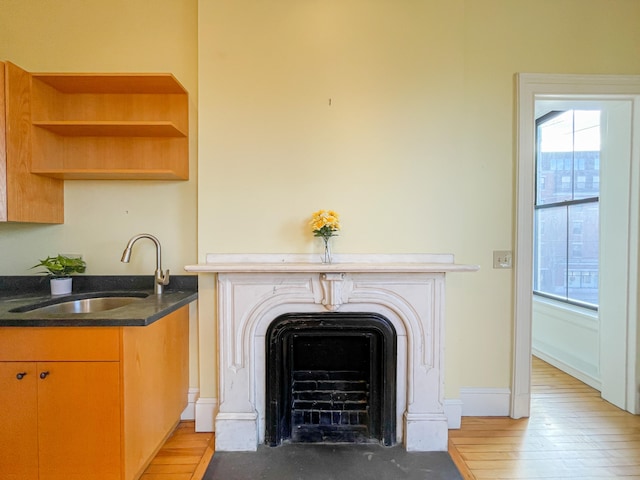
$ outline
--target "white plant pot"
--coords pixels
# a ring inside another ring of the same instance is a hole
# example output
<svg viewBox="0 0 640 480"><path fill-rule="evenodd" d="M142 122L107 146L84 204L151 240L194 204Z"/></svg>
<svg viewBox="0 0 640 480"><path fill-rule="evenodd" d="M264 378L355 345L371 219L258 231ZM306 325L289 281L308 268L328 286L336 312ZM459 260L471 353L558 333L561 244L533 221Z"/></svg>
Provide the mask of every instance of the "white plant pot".
<svg viewBox="0 0 640 480"><path fill-rule="evenodd" d="M51 295L59 295L70 294L72 291L72 277L66 277L64 278L51 278L50 281L51 291Z"/></svg>

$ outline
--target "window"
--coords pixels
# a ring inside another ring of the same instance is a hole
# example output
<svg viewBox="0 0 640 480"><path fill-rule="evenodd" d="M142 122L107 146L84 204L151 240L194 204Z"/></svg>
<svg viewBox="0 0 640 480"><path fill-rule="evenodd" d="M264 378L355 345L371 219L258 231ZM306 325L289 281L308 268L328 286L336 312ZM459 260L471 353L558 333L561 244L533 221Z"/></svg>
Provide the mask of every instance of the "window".
<svg viewBox="0 0 640 480"><path fill-rule="evenodd" d="M534 293L597 310L598 303L599 241L600 112L599 110L569 110L559 112L552 112L538 119L536 123L536 189L534 255Z"/></svg>

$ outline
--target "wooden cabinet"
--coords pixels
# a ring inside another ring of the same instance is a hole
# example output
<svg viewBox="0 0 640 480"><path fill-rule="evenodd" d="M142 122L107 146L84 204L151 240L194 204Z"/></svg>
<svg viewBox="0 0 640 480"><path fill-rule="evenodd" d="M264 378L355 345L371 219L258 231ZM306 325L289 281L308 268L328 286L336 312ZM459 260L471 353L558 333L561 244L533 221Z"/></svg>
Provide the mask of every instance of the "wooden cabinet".
<svg viewBox="0 0 640 480"><path fill-rule="evenodd" d="M64 223L63 190L64 184L62 180L34 174L31 170L32 135L31 114L31 77L29 73L8 62L0 62L0 222Z"/></svg>
<svg viewBox="0 0 640 480"><path fill-rule="evenodd" d="M8 478L52 480L92 478L103 480L120 480L120 408L118 382L119 369L117 362L0 362L3 390L0 397L3 407L2 431L0 435L0 454L3 459L0 463L0 478Z"/></svg>
<svg viewBox="0 0 640 480"><path fill-rule="evenodd" d="M120 480L121 417L119 332L115 329L95 330L65 329L1 328L0 333L0 387L0 404L3 414L0 418L0 479L53 480L91 478L98 480ZM101 345L91 352L91 345L97 341ZM65 331L71 335L65 339Z"/></svg>
<svg viewBox="0 0 640 480"><path fill-rule="evenodd" d="M178 422L187 401L188 377L188 307L184 307L146 327L0 327L0 480L133 480L139 478L148 463Z"/></svg>
<svg viewBox="0 0 640 480"><path fill-rule="evenodd" d="M30 73L9 62L0 62L0 221L51 223L63 223L64 180L83 179L122 179L187 180L189 176L188 135L188 92L171 74Z"/></svg>

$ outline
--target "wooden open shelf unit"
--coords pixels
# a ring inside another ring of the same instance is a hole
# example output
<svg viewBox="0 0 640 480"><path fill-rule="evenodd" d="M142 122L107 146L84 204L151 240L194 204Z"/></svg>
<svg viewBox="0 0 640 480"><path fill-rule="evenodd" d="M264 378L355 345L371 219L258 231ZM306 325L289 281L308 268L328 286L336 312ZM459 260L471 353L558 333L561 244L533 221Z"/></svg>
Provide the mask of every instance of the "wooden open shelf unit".
<svg viewBox="0 0 640 480"><path fill-rule="evenodd" d="M64 180L189 180L188 93L172 74L30 73L10 62L0 62L0 222L64 223Z"/></svg>
<svg viewBox="0 0 640 480"><path fill-rule="evenodd" d="M171 74L78 74L32 73L32 102L33 150L31 166L32 173L63 179L137 179L188 180L188 93Z"/></svg>

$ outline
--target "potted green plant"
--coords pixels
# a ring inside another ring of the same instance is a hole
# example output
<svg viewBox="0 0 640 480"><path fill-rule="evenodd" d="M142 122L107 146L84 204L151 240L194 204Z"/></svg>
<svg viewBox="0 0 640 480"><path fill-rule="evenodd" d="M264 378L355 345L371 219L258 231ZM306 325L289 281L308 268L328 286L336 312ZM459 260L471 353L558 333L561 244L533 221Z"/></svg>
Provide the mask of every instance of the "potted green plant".
<svg viewBox="0 0 640 480"><path fill-rule="evenodd" d="M84 273L86 269L86 263L81 257L77 256L72 257L58 254L54 257L49 256L45 259L41 260L38 264L31 268L42 267L47 270L38 273L47 273L50 278L51 290L51 295L71 294L72 286L72 280L71 275L75 273Z"/></svg>

